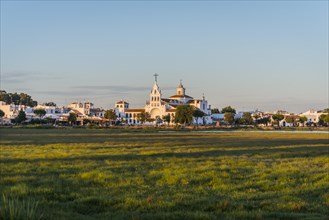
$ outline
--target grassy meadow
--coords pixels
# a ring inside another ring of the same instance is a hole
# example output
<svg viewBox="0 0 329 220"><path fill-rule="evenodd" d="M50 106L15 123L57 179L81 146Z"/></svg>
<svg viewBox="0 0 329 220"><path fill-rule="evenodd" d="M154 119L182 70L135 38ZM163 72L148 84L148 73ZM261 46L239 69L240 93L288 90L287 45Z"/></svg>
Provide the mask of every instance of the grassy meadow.
<svg viewBox="0 0 329 220"><path fill-rule="evenodd" d="M0 219L141 219L329 219L329 134L312 133L238 132L207 133L201 132L160 132L156 130L44 129L0 129L1 141L0 164L1 168L0 181Z"/></svg>

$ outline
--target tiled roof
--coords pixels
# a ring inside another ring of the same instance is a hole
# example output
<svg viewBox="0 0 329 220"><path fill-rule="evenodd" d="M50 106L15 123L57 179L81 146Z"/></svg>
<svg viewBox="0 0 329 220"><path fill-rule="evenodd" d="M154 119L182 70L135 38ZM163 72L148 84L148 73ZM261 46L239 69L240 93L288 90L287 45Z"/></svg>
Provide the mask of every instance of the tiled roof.
<svg viewBox="0 0 329 220"><path fill-rule="evenodd" d="M76 114L79 115L83 115L81 112L75 109L70 110L72 111Z"/></svg>
<svg viewBox="0 0 329 220"><path fill-rule="evenodd" d="M170 110L166 110L166 112L176 112L176 109L168 109Z"/></svg>
<svg viewBox="0 0 329 220"><path fill-rule="evenodd" d="M130 104L127 102L122 100L117 102L115 103L117 104Z"/></svg>
<svg viewBox="0 0 329 220"><path fill-rule="evenodd" d="M170 96L170 98L192 98L193 100L193 97L187 95L183 96L185 95L172 95L174 96Z"/></svg>

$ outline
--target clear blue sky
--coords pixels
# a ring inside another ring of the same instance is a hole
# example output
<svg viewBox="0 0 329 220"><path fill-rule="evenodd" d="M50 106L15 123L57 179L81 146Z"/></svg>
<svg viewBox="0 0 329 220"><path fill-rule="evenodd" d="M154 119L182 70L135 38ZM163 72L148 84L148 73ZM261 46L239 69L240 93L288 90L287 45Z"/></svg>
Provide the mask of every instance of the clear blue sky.
<svg viewBox="0 0 329 220"><path fill-rule="evenodd" d="M159 73L159 85L165 97L172 95L181 78L188 94L199 99L204 92L212 107L220 108L230 105L240 110L260 109L266 111L282 109L298 113L312 108L321 109L328 107L328 1L161 1L157 2L143 1L13 1L1 1L1 88L9 92L26 92L40 102L53 101L60 105L79 100L92 100L98 107L113 108L114 102L122 98L130 102L132 107L143 107L154 81L153 74Z"/></svg>

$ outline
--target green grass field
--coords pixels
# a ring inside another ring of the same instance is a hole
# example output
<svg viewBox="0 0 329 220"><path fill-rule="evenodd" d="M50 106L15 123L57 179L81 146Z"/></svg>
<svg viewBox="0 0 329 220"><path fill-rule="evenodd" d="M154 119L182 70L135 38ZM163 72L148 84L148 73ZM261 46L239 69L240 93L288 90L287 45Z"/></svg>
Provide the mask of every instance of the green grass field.
<svg viewBox="0 0 329 220"><path fill-rule="evenodd" d="M37 129L0 129L1 143L0 164L1 168L0 185L1 206L0 219L90 219L329 219L329 134L282 133L266 132L261 133L245 132L204 133L190 132L165 132L138 130Z"/></svg>

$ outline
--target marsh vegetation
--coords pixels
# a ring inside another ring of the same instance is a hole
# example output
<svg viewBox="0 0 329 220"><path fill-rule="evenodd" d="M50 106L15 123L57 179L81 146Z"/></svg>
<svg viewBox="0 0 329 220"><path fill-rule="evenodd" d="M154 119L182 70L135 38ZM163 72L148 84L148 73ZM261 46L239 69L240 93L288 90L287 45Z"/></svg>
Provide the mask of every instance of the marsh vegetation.
<svg viewBox="0 0 329 220"><path fill-rule="evenodd" d="M134 130L38 129L1 129L0 178L1 208L0 219L8 219L12 217L36 219L324 219L328 217L329 203L329 160L328 155L329 147L328 134L284 133L243 133L233 132L222 133L166 132Z"/></svg>

